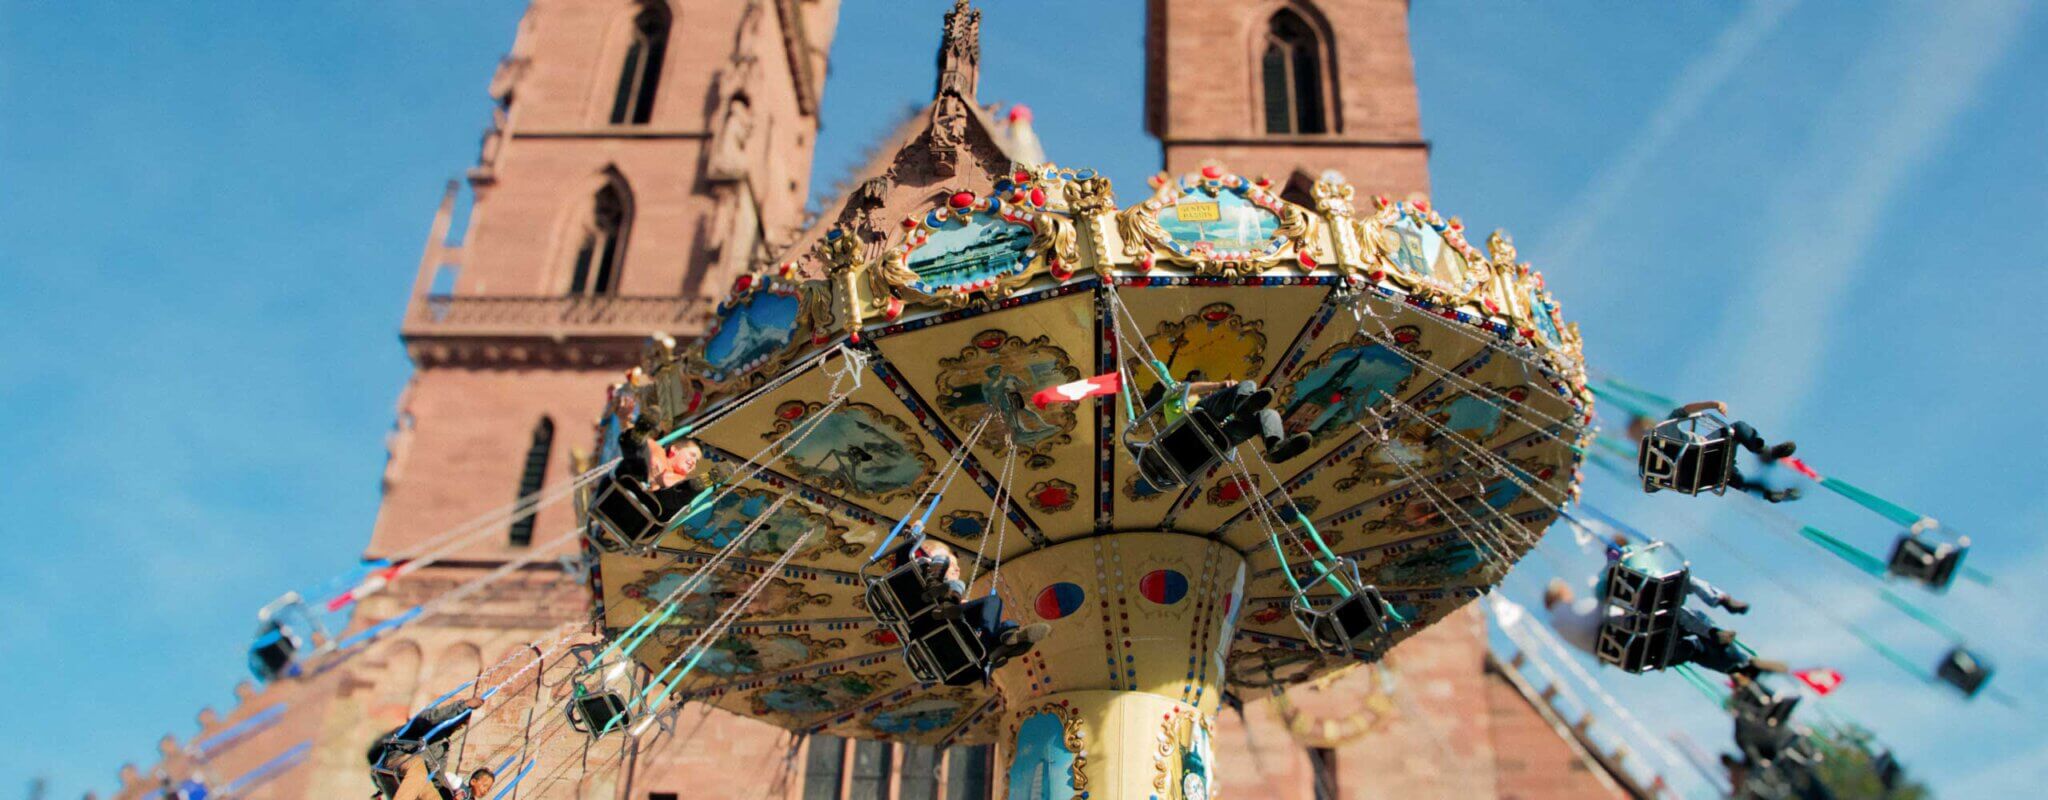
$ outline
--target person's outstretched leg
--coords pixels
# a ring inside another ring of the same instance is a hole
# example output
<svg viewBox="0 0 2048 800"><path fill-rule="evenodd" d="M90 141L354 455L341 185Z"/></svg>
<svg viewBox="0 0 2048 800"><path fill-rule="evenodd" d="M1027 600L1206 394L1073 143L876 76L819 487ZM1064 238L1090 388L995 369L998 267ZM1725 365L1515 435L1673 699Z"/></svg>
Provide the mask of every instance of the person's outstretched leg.
<svg viewBox="0 0 2048 800"><path fill-rule="evenodd" d="M1796 450L1796 444L1789 439L1774 446L1769 446L1754 427L1743 421L1735 421L1730 425L1731 439L1738 445L1756 454L1766 462L1771 462L1792 455Z"/></svg>
<svg viewBox="0 0 2048 800"><path fill-rule="evenodd" d="M1753 494L1773 503L1777 503L1800 499L1801 493L1799 488L1773 489L1763 484L1749 480L1738 470L1733 470L1727 487Z"/></svg>
<svg viewBox="0 0 2048 800"><path fill-rule="evenodd" d="M1269 460L1276 463L1288 461L1306 452L1311 443L1311 436L1304 431L1290 436L1286 435L1283 421L1277 410L1266 408L1258 411L1254 416L1260 436L1267 449Z"/></svg>

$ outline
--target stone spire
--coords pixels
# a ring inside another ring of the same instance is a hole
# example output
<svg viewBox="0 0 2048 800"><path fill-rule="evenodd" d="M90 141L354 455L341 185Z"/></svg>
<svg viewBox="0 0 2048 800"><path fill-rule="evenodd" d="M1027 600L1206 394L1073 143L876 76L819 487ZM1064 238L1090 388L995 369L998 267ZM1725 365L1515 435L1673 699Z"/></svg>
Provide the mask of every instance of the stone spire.
<svg viewBox="0 0 2048 800"><path fill-rule="evenodd" d="M938 58L938 81L934 94L935 98L951 89L969 103L975 102L978 79L980 10L970 7L968 0L956 0L954 7L946 14L944 31Z"/></svg>

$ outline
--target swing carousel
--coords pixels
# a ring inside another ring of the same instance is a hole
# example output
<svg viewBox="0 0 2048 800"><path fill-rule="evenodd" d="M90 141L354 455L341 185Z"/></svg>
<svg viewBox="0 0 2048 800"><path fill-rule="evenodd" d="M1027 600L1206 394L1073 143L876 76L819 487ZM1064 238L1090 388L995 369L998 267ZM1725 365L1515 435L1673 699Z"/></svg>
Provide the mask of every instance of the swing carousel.
<svg viewBox="0 0 2048 800"><path fill-rule="evenodd" d="M1502 233L1478 248L1427 203L1360 197L1337 174L1283 185L1216 165L1153 179L1149 198L1119 207L1106 177L1020 158L979 106L956 53L926 114L828 219L768 272L739 279L701 338L685 346L659 336L613 394L600 430L601 461L615 458L621 429L701 447L700 492L670 514L644 485L618 480L587 495L598 566L590 573L607 639L578 688L579 722L595 734L646 726L685 703L707 704L799 732L945 746L995 742L1004 798L1207 798L1211 726L1225 691L1250 698L1372 661L1496 585L1574 493L1591 411L1578 335ZM924 612L913 593L889 593L887 548L922 537L949 546L972 598L999 597L1005 619L1051 628L1042 642L976 681L944 681L976 648L905 621ZM1257 438L1238 442L1200 413L1169 414L1147 400L1200 381L1257 381L1288 435L1306 434L1307 450L1276 462Z"/></svg>

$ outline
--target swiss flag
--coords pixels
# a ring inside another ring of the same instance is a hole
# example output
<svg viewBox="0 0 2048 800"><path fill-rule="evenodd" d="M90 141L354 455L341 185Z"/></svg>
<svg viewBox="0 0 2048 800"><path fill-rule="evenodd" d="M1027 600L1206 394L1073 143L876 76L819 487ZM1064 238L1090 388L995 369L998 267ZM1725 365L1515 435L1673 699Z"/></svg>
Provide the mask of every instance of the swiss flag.
<svg viewBox="0 0 2048 800"><path fill-rule="evenodd" d="M1844 680L1843 675L1834 669L1824 668L1797 671L1794 674L1796 678L1814 691L1817 695L1826 696L1836 689Z"/></svg>
<svg viewBox="0 0 2048 800"><path fill-rule="evenodd" d="M1109 373L1078 381L1059 385L1040 390L1032 396L1032 403L1041 410L1054 403L1074 403L1086 398L1095 396L1114 395L1121 390L1121 377L1119 373Z"/></svg>

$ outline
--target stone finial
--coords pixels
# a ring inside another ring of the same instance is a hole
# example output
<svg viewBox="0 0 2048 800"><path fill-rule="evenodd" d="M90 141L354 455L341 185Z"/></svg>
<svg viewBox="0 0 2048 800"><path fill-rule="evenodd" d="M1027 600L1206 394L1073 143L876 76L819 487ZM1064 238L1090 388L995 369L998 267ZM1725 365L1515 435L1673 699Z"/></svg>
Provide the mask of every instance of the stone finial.
<svg viewBox="0 0 2048 800"><path fill-rule="evenodd" d="M237 682L233 689L233 693L239 704L246 702L256 694L256 688L251 681L245 679ZM401 405L401 413L405 413L408 409ZM410 381L406 391L410 392L411 386Z"/></svg>
<svg viewBox="0 0 2048 800"><path fill-rule="evenodd" d="M205 707L197 715L197 722L202 730L210 728L214 725L219 722L219 714L213 707Z"/></svg>
<svg viewBox="0 0 2048 800"><path fill-rule="evenodd" d="M938 56L938 82L934 93L935 97L951 89L969 102L974 101L978 82L979 40L980 11L971 7L968 0L957 0L954 6L946 15L941 47Z"/></svg>

